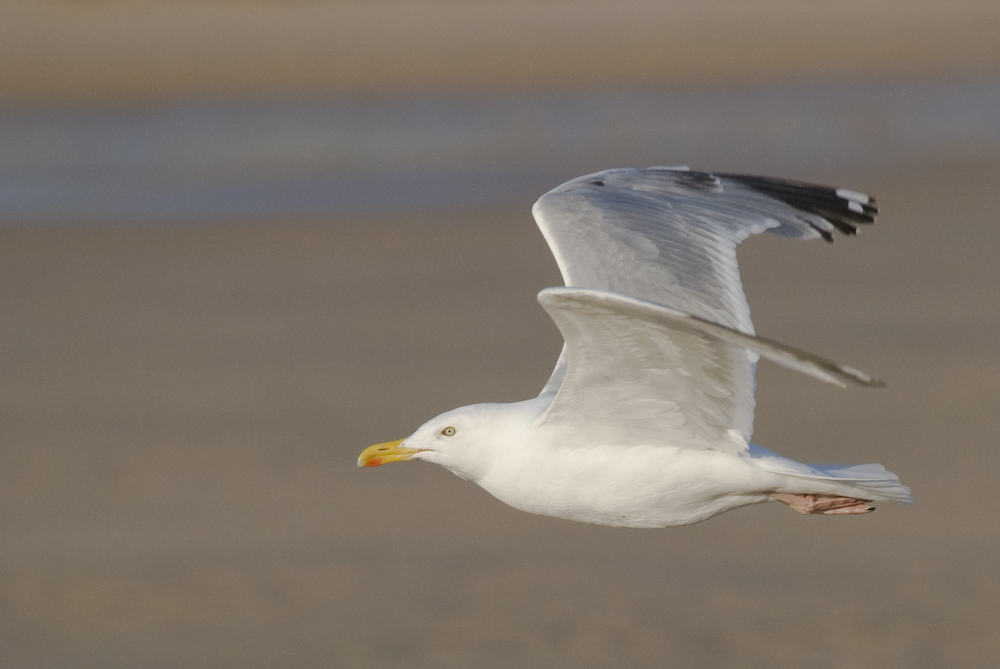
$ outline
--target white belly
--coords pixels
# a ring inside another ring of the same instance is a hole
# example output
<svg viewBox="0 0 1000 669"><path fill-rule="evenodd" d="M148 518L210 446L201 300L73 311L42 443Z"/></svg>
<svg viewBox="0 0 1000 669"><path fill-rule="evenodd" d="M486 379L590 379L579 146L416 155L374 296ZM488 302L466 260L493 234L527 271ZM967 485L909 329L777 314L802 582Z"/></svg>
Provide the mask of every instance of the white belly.
<svg viewBox="0 0 1000 669"><path fill-rule="evenodd" d="M605 525L635 527L662 527L695 523L731 509L769 500L765 490L774 485L773 476L755 467L750 459L718 451L662 446L613 447L524 449L517 458L509 458L477 482L497 498L514 507L528 512Z"/></svg>

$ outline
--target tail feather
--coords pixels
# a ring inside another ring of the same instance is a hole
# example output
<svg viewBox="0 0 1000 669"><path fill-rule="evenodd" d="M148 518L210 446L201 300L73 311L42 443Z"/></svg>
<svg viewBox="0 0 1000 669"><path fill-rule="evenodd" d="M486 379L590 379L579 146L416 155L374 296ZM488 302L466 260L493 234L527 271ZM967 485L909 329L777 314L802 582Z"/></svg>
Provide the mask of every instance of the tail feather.
<svg viewBox="0 0 1000 669"><path fill-rule="evenodd" d="M879 501L888 501L909 504L913 501L911 492L908 487L902 485L897 475L886 470L881 464L865 464L850 466L812 466L818 471L822 472L825 476L851 486L866 493L863 498Z"/></svg>
<svg viewBox="0 0 1000 669"><path fill-rule="evenodd" d="M801 494L816 493L839 494L877 501L896 502L906 504L912 503L912 496L908 487L902 485L898 477L878 464L868 464L843 466L831 465L806 465L775 454L751 443L750 456L762 469L792 477L788 490L781 491ZM795 488L794 479L802 479L803 489Z"/></svg>

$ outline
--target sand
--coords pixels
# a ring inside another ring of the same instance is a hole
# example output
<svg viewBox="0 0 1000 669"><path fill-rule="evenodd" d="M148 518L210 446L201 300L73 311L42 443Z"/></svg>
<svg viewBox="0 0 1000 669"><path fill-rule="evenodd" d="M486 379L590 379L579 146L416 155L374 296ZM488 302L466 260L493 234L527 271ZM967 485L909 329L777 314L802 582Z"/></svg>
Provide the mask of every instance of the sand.
<svg viewBox="0 0 1000 669"><path fill-rule="evenodd" d="M824 180L878 195L884 216L860 237L831 245L755 237L740 252L746 288L760 334L854 365L888 381L887 389L843 391L768 365L760 366L755 440L807 463L882 462L913 488L917 503L855 518L801 517L777 504L742 509L693 527L646 532L589 526L519 513L440 468L418 462L359 471L354 459L370 443L404 436L429 417L464 403L517 400L538 393L561 344L534 294L560 280L525 202L519 208L145 226L130 221L0 226L0 661L4 667L463 667L987 668L1000 659L1000 503L995 497L1000 413L996 248L1000 248L1000 161L911 165L877 172L830 170ZM994 77L1000 72L1000 12L993 2L516 3L48 2L12 0L0 7L0 110L63 110L234 98L390 96L418 94L805 81Z"/></svg>
<svg viewBox="0 0 1000 669"><path fill-rule="evenodd" d="M161 103L184 98L430 94L461 91L474 95L486 92L741 84L831 79L840 81L900 79L994 77L1000 74L1000 5L990 0L976 2L887 0L789 1L752 0L600 2L589 0L531 2L449 1L300 2L237 0L62 1L8 0L0 5L0 107L71 105L114 106Z"/></svg>
<svg viewBox="0 0 1000 669"><path fill-rule="evenodd" d="M779 452L811 462L883 462L912 486L917 502L911 507L884 505L864 518L801 517L777 504L742 509L693 527L654 531L612 529L532 516L506 507L473 485L424 462L359 470L354 458L369 443L403 436L439 411L470 402L516 400L536 393L555 359L560 339L533 296L559 277L525 205L515 210L439 212L389 219L375 217L148 226L123 225L7 227L0 229L0 345L0 665L14 667L789 667L992 667L1000 655L1000 505L996 497L1000 393L995 252L1000 245L1000 163L931 165L894 173L829 175L833 181L876 193L884 216L858 239L806 244L769 237L750 240L740 258L759 333L844 361L889 381L887 389L842 391L764 364L760 372L755 440Z"/></svg>

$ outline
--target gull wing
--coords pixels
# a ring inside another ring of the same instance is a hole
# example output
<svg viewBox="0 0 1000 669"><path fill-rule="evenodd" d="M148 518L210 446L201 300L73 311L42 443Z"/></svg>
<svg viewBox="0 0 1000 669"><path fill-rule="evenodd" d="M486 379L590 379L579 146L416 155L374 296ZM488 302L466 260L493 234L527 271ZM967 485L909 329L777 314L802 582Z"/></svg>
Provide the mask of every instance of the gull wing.
<svg viewBox="0 0 1000 669"><path fill-rule="evenodd" d="M834 231L855 235L858 226L874 222L877 211L873 198L857 192L774 178L690 171L685 168L654 167L646 169L612 169L573 179L544 194L533 206L534 217L554 255L567 286L606 290L652 302L749 334L754 332L737 265L735 248L745 237L764 231L804 239L820 237L832 242ZM542 394L558 391L565 372L565 354L561 356Z"/></svg>
<svg viewBox="0 0 1000 669"><path fill-rule="evenodd" d="M637 297L752 334L749 310L741 285L735 253L736 245L752 234L767 231L804 239L822 237L831 242L833 230L855 235L858 225L872 223L877 212L872 199L860 193L771 178L694 172L681 168L655 168L641 169L612 169L574 179L543 195L533 206L534 217L553 253L567 286L600 289Z"/></svg>
<svg viewBox="0 0 1000 669"><path fill-rule="evenodd" d="M537 297L565 337L567 364L564 381L541 422L576 430L609 445L617 443L649 443L746 453L752 429L754 399L753 365L759 355L822 380L842 386L848 382L876 386L882 383L855 369L658 304L605 291L573 288L548 288Z"/></svg>

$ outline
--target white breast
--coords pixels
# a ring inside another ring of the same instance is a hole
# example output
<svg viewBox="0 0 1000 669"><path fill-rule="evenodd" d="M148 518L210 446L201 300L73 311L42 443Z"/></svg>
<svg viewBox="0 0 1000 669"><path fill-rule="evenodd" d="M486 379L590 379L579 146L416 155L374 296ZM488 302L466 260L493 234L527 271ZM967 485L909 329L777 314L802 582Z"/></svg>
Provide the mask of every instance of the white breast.
<svg viewBox="0 0 1000 669"><path fill-rule="evenodd" d="M477 483L501 501L527 512L604 525L635 527L660 527L693 523L739 506L768 500L763 491L774 485L773 475L758 469L750 460L724 452L664 446L594 446L564 445L553 439L547 439L544 428L538 430L530 443L505 448L505 456Z"/></svg>

